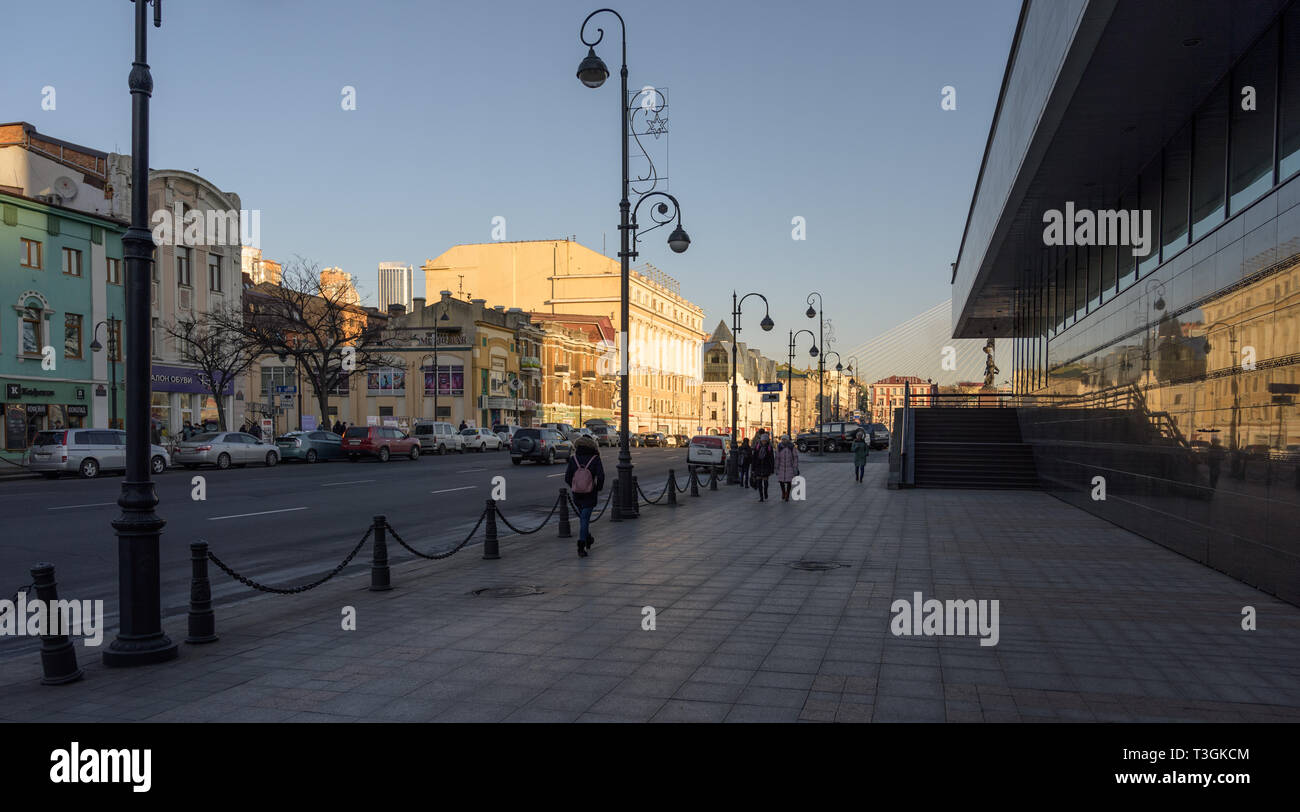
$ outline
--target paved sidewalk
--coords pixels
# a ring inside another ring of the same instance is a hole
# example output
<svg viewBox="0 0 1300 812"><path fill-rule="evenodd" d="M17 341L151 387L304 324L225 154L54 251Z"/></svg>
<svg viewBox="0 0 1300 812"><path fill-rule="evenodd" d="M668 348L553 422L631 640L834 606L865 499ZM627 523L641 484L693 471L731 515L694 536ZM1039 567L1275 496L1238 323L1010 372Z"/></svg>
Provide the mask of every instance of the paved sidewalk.
<svg viewBox="0 0 1300 812"><path fill-rule="evenodd" d="M77 648L87 678L71 686L41 687L37 654L0 662L0 720L443 721L1300 721L1300 610L1038 492L887 491L884 455L872 455L866 484L855 485L850 466L805 466L807 502L757 504L752 491L723 486L675 509L645 506L638 522L598 523L591 558L577 559L572 540L556 540L552 526L535 536L503 538L501 561L483 561L476 546L446 561L409 563L406 552L392 544L394 591L371 594L365 565L313 592L289 597L270 596L217 608L219 643L183 647L177 662L139 669L105 670L98 649ZM1000 642L982 647L977 637L892 636L890 605L919 591L927 598L1000 600ZM535 585L543 594L497 598L471 594L477 588ZM1248 604L1258 611L1258 632L1241 630L1241 610ZM826 572L791 569L801 559L843 564ZM341 630L342 607L356 607L358 631ZM656 630L642 630L643 606L656 608ZM173 639L185 637L183 617L167 624Z"/></svg>

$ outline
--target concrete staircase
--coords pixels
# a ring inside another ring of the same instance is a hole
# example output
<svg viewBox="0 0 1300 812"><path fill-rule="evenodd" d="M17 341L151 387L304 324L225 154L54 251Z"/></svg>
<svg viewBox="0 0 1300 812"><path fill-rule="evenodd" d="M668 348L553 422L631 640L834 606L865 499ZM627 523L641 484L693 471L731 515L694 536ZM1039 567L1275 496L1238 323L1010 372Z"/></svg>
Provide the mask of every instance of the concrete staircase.
<svg viewBox="0 0 1300 812"><path fill-rule="evenodd" d="M938 488L1011 489L1036 489L1040 487L1031 444L1023 442L1016 408L952 408L915 408L914 457L915 487Z"/></svg>

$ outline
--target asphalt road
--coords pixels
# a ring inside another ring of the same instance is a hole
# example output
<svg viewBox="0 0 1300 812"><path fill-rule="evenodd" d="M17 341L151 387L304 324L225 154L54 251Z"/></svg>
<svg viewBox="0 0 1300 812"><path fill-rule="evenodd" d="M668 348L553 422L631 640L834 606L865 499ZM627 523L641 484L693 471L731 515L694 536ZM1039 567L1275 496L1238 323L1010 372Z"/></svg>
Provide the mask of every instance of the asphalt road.
<svg viewBox="0 0 1300 812"><path fill-rule="evenodd" d="M383 514L407 542L423 552L445 548L461 541L478 519L497 475L505 476L507 492L500 509L517 527L533 527L549 512L563 483L564 465L512 464L508 453L487 451L375 462L282 463L274 467L172 469L155 478L159 515L166 520L161 548L163 616L185 613L188 605L191 542L203 538L227 565L264 584L286 586L310 581L335 567L361 538L375 515ZM4 527L0 542L0 599L9 599L16 588L30 582L30 567L43 560L55 564L60 599L105 600L105 626L116 626L117 592L117 542L110 522L117 517L121 475L106 475L92 481L73 478L0 481L0 512ZM640 487L652 497L661 490L670 466L685 480L685 448L632 449ZM211 566L214 597L226 601L255 594ZM0 637L0 655L32 650L40 641L29 637ZM614 479L617 448L600 449L609 480ZM206 501L192 500L193 476L206 478ZM348 569L368 566L370 552L367 546ZM390 540L390 557L400 561L410 555ZM498 522L501 539L513 534Z"/></svg>

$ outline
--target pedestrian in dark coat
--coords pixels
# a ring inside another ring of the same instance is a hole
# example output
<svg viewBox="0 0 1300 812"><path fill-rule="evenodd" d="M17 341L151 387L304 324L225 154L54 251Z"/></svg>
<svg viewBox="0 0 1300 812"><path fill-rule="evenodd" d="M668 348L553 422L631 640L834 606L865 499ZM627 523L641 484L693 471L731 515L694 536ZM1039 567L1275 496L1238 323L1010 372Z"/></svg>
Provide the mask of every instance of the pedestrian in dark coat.
<svg viewBox="0 0 1300 812"><path fill-rule="evenodd" d="M579 517L580 526L577 542L577 550L579 557L586 557L594 541L589 529L590 518L595 508L605 481L605 473L596 442L592 437L583 435L575 443L575 450L568 460L565 476L565 483L570 489ZM580 469L591 475L591 487L589 491L581 492L573 492L574 480Z"/></svg>
<svg viewBox="0 0 1300 812"><path fill-rule="evenodd" d="M750 444L750 440L747 436L735 451L737 462L737 471L740 481L741 487L749 487L753 450Z"/></svg>
<svg viewBox="0 0 1300 812"><path fill-rule="evenodd" d="M855 436L852 446L852 450L854 454L855 480L859 483L863 482L866 462L869 452L869 445L865 439L863 431L858 431Z"/></svg>
<svg viewBox="0 0 1300 812"><path fill-rule="evenodd" d="M751 462L751 479L759 493L759 502L766 501L768 496L768 481L775 469L775 454L770 437L766 432L761 432L755 436L755 445Z"/></svg>

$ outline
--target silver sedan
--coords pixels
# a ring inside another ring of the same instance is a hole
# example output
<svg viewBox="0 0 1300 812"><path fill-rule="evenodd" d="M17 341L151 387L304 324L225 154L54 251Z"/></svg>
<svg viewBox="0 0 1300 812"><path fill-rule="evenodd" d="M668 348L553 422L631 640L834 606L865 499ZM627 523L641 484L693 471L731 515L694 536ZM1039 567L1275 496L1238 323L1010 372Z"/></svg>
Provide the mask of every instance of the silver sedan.
<svg viewBox="0 0 1300 812"><path fill-rule="evenodd" d="M264 442L249 434L238 432L213 432L194 436L178 444L172 458L172 463L191 469L204 465L214 465L220 469L227 469L233 465L242 467L250 463L262 463L269 467L278 464L280 457L274 444Z"/></svg>

